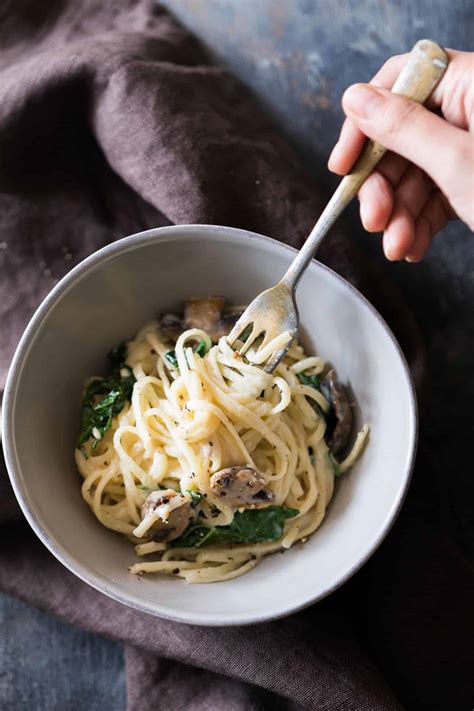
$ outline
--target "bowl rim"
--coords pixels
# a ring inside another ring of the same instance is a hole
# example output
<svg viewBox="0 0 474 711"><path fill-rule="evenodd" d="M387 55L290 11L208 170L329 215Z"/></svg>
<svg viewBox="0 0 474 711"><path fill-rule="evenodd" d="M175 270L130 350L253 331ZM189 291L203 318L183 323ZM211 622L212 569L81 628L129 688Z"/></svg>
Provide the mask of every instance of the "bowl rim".
<svg viewBox="0 0 474 711"><path fill-rule="evenodd" d="M248 230L225 226L201 224L184 224L153 228L124 237L97 250L83 260L60 279L39 305L27 325L18 344L10 365L4 390L2 417L3 444L6 466L15 495L26 519L37 536L59 562L85 583L116 601L141 612L177 622L205 626L230 626L256 624L283 618L304 609L328 596L344 584L362 567L378 548L389 532L398 516L406 496L411 479L415 461L418 441L418 409L414 385L407 362L398 342L388 325L372 304L349 282L325 265L315 259L318 268L328 273L350 291L353 297L369 310L383 328L392 343L399 358L408 386L409 395L410 449L404 474L398 493L384 522L367 549L344 574L340 575L334 582L303 603L291 604L290 600L285 608L274 613L225 618L211 614L194 613L191 609L171 615L168 608L162 609L158 600L153 610L137 596L125 595L115 588L109 586L106 576L90 571L77 561L49 531L46 523L42 522L29 498L17 454L13 435L16 397L24 366L36 335L44 319L67 293L96 266L104 263L117 256L168 237L174 240L185 239L192 233L200 232L205 239L225 239L226 234L247 239L256 243L271 244L271 248L281 249L294 256L298 250L274 239Z"/></svg>

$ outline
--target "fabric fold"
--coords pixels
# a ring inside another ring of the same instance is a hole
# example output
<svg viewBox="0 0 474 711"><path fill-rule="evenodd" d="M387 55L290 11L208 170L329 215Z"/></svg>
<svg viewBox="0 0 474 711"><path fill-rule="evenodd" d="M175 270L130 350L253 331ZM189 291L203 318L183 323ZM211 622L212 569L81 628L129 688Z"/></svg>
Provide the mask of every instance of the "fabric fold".
<svg viewBox="0 0 474 711"><path fill-rule="evenodd" d="M351 622L334 597L287 619L255 626L233 627L198 627L155 618L124 606L98 593L63 568L44 547L21 524L8 529L0 540L1 577L3 590L58 617L63 621L128 644L148 654L175 661L263 688L310 709L325 710L357 708L397 710L401 708L378 672L356 641ZM153 680L140 679L141 671L151 667L152 674L158 674L160 662L143 663L142 655L134 658L138 668L128 665L127 672L130 682L137 678L144 688ZM129 698L140 698L143 692L140 687L128 690ZM179 681L186 687L187 679L185 674Z"/></svg>

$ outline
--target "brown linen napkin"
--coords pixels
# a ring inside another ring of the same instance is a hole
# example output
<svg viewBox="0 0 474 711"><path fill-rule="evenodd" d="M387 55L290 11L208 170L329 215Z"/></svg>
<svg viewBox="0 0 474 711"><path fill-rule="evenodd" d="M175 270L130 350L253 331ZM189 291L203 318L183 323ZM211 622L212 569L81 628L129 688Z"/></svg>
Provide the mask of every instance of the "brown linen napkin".
<svg viewBox="0 0 474 711"><path fill-rule="evenodd" d="M210 63L200 47L164 11L147 2L48 1L16 0L3 6L0 21L0 307L2 326L0 365L2 384L14 348L31 313L53 284L73 265L100 246L135 231L171 223L198 222L233 225L259 231L298 247L320 212L325 198L302 170L295 157L232 77ZM453 655L430 637L430 650L424 651L424 596L430 599L430 609L445 609L417 572L421 550L411 553L406 538L397 538L396 528L384 550L404 540L403 552L410 558L417 597L409 609L419 622L414 636L405 617L407 591L397 578L403 575L402 561L393 551L387 563L383 547L371 565L331 598L289 619L254 627L215 629L181 625L135 612L97 593L70 574L43 547L21 519L14 522L6 510L0 540L0 577L2 589L75 625L125 642L129 711L141 708L231 709L286 708L375 710L401 708L376 666L405 699L421 698L418 708L438 708L451 693L432 663L443 648L444 662L453 668ZM390 320L416 373L421 374L422 358L416 329L400 297L361 259L347 235L336 230L322 251L321 258L364 291ZM465 672L458 681L459 698L468 698ZM449 627L459 627L459 610L450 608ZM467 576L456 568L459 586L467 596ZM429 562L431 587L438 579L432 552ZM423 674L423 687L413 694L417 674ZM376 590L385 588L384 597L378 601Z"/></svg>

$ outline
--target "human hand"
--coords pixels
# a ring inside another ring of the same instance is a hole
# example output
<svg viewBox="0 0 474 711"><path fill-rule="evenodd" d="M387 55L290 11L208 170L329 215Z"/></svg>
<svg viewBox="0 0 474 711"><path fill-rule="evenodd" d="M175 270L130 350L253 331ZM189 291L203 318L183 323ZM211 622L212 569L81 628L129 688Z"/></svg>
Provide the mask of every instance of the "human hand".
<svg viewBox="0 0 474 711"><path fill-rule="evenodd" d="M362 149L366 135L390 149L359 191L361 221L368 232L384 231L383 244L386 257L391 260L420 261L424 256L434 235L452 219L460 218L474 230L474 80L474 53L449 50L450 63L442 79L424 106L389 91L408 58L407 54L395 56L388 60L369 84L355 84L347 89L341 102L347 116L338 141L331 154L328 165L330 170L341 175L348 173Z"/></svg>

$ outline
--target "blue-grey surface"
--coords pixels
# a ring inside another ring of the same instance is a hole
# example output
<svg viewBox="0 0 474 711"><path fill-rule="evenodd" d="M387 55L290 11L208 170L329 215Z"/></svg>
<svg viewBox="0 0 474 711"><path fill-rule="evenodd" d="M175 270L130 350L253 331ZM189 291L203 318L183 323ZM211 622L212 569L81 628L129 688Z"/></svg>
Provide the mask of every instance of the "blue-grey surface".
<svg viewBox="0 0 474 711"><path fill-rule="evenodd" d="M123 663L123 651L119 645L72 628L22 603L1 594L0 601L0 705L1 711L21 711L25 709L36 711L117 711L125 708L125 689Z"/></svg>
<svg viewBox="0 0 474 711"><path fill-rule="evenodd" d="M473 0L184 0L164 0L165 4L254 92L301 155L312 173L329 192L337 181L325 171L326 161L341 124L340 98L347 84L368 79L388 56L409 49L420 37L430 37L448 46L472 50ZM443 508L446 525L462 547L472 548L472 514L463 502L473 500L473 478L465 465L466 451L467 413L453 393L463 393L465 402L472 402L474 385L471 370L474 323L471 310L474 299L474 241L459 223L444 231L422 265L386 265L380 255L376 238L363 234L354 208L351 213L354 235L403 289L425 337L434 382L432 410L425 424L425 444L436 452L433 467L433 487ZM117 710L125 708L125 694L122 649L115 644L72 629L27 606L0 595L0 707L3 711L28 709L93 711L97 709ZM446 482L443 477L446 470L457 473L458 479Z"/></svg>

